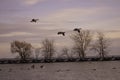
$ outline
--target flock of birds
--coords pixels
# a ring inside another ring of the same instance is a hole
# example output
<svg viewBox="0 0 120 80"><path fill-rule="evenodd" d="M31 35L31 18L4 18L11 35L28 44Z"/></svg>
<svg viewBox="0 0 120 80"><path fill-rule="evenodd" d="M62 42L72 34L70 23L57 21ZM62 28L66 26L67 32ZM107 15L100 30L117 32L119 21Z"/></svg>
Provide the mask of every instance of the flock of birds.
<svg viewBox="0 0 120 80"><path fill-rule="evenodd" d="M60 31L56 34L60 35L65 36L65 32L61 31ZM72 30L75 31L79 33L80 33L81 28L76 28ZM33 19L29 22L33 22L36 23L39 19Z"/></svg>

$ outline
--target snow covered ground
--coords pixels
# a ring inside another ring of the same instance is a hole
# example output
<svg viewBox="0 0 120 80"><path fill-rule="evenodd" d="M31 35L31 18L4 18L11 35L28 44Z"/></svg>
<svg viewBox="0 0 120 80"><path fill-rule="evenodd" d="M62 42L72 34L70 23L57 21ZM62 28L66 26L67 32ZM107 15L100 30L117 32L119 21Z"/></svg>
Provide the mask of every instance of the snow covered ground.
<svg viewBox="0 0 120 80"><path fill-rule="evenodd" d="M55 63L45 63L29 64L0 64L0 80L120 80L120 62L118 61L106 61L102 62L77 62Z"/></svg>

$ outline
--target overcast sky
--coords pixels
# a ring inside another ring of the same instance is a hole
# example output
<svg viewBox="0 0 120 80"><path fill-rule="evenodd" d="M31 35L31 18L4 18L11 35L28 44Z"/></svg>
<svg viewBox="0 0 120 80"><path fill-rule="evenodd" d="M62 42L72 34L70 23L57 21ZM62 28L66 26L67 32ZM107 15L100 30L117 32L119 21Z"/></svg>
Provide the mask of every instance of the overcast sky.
<svg viewBox="0 0 120 80"><path fill-rule="evenodd" d="M89 29L93 31L96 30L100 30L106 32L108 37L110 38L112 42L112 46L111 51L113 54L120 54L120 0L0 0L0 58L11 57L12 55L10 52L10 44L13 40L17 40L29 42L30 43L35 47L39 46L40 42L45 38L49 38L55 40L57 46L65 46L69 46L70 39L68 35L72 34L72 30L77 27L80 28L85 29ZM66 37L58 36L57 33L59 31L66 31ZM33 18L37 18L40 20L36 23L32 23L29 21Z"/></svg>

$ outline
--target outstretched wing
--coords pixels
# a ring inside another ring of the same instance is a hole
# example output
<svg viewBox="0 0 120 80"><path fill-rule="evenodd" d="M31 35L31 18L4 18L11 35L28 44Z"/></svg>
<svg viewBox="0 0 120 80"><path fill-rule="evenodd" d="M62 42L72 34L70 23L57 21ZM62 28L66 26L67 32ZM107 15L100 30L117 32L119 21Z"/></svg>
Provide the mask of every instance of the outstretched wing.
<svg viewBox="0 0 120 80"><path fill-rule="evenodd" d="M33 19L29 22L36 22L40 19Z"/></svg>
<svg viewBox="0 0 120 80"><path fill-rule="evenodd" d="M56 34L65 36L65 32L59 32Z"/></svg>

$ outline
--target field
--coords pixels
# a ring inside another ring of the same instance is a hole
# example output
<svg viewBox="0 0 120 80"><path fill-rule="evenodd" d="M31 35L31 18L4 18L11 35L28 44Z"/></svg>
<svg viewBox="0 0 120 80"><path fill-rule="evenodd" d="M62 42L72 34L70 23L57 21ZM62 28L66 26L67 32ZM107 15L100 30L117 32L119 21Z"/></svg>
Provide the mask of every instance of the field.
<svg viewBox="0 0 120 80"><path fill-rule="evenodd" d="M53 63L39 63L33 64L35 63L27 64L0 64L0 80L120 80L120 62L118 61L99 61L95 62L69 62Z"/></svg>

